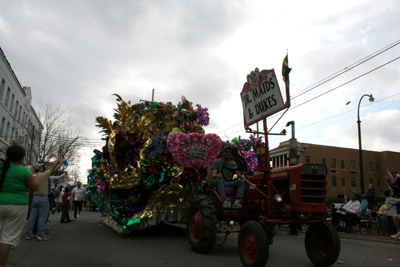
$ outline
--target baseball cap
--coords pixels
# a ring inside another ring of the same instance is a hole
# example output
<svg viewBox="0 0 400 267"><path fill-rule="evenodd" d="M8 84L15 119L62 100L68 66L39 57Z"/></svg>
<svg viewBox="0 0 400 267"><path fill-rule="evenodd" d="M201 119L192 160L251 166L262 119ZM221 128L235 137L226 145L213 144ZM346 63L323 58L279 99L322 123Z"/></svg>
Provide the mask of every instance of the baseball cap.
<svg viewBox="0 0 400 267"><path fill-rule="evenodd" d="M228 142L226 142L223 147L222 149L222 153L223 152L228 149L230 149L233 153L233 146Z"/></svg>
<svg viewBox="0 0 400 267"><path fill-rule="evenodd" d="M36 171L45 164L41 163L34 163L32 166L32 168Z"/></svg>

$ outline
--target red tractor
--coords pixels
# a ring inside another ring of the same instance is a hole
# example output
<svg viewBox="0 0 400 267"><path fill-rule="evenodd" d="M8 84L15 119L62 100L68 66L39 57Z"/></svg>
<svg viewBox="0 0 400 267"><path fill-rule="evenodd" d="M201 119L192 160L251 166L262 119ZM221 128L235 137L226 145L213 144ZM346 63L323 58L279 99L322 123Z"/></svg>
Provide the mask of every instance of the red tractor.
<svg viewBox="0 0 400 267"><path fill-rule="evenodd" d="M294 138L294 124L292 120L292 135L290 156L291 160L290 166L271 170L268 145L267 117L279 111L290 107L289 78L290 70L286 63L285 73L286 103L283 102L274 70L264 70L260 72L257 68L248 75L241 94L244 114L244 122L247 132L264 134L266 143L259 143L257 148L258 172L250 176L246 170L242 157L231 158L242 168L230 169L224 164L220 173L224 173L224 167L246 182L245 194L241 200L244 205L239 209L223 209L223 204L217 190L212 188L210 180L207 187L201 195L197 195L193 201L189 210L187 226L192 250L199 253L206 253L211 251L216 241L216 235L225 231L218 228L219 222L237 222L240 226L238 233L238 244L241 260L244 266L265 266L268 259L269 245L273 244L274 229L276 225L308 225L305 240L305 247L307 255L311 262L317 266L329 266L335 263L340 253L340 240L336 229L330 224L325 221L324 216L327 210L326 201L326 177L327 169L325 165L308 163L302 164L296 164L296 152L292 145ZM249 126L263 119L264 132L250 130ZM236 200L235 196L227 197L232 203ZM223 177L229 181L233 177Z"/></svg>
<svg viewBox="0 0 400 267"><path fill-rule="evenodd" d="M217 232L224 233L217 228L220 221L234 221L239 223L240 227L238 234L238 244L241 260L244 266L265 266L268 259L269 246L275 233L274 229L275 225L293 224L297 225L309 225L305 238L305 244L306 252L311 262L318 266L329 266L336 262L340 252L340 240L335 228L330 224L324 221L324 214L327 210L326 203L326 166L321 164L302 164L269 170L269 158L267 153L259 153L259 166L262 171L251 176L247 174L245 168L232 170L237 176L246 181L245 197L241 200L244 206L240 209L223 209L223 204L216 189L212 189L209 181L209 188L202 194L196 196L189 210L188 229L191 247L197 253L207 253L211 251L216 241ZM240 166L245 166L241 158L232 158L231 160L238 162ZM232 196L227 198L232 202L237 198ZM259 151L268 151L261 147Z"/></svg>

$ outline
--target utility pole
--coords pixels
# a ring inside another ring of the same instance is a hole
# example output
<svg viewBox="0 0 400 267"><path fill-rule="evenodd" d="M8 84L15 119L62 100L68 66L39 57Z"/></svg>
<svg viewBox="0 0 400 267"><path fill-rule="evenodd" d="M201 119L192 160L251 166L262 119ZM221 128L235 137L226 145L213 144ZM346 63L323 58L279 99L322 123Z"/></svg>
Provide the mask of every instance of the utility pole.
<svg viewBox="0 0 400 267"><path fill-rule="evenodd" d="M290 166L295 165L297 165L297 141L295 137L295 123L294 121L290 121L286 124L286 128L287 127L291 125L292 137L290 140L290 144L289 159L289 164Z"/></svg>

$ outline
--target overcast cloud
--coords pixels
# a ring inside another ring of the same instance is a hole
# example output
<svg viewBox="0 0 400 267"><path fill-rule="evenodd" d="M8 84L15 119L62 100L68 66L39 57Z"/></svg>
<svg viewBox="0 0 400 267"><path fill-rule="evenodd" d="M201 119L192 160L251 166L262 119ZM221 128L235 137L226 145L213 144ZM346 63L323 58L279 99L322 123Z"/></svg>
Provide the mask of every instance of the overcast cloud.
<svg viewBox="0 0 400 267"><path fill-rule="evenodd" d="M357 106L361 95L373 93L375 101L371 106L365 97L361 105L362 136L364 149L379 151L400 151L400 119L400 59L369 74L303 105L299 105L400 56L400 46L396 46L348 72L298 97L294 97L310 86L400 39L400 2L367 0L330 2L326 1L201 1L17 1L5 0L0 2L0 45L21 84L32 88L34 108L39 109L39 102L51 100L69 108L82 136L91 140L81 164L83 168L89 168L92 149L101 147L101 136L95 126L95 118L100 115L111 119L116 103L114 93L121 95L124 100L135 103L142 99L151 100L153 87L156 101L177 103L183 95L192 102L209 108L211 121L205 131L219 134L221 138L248 137L243 130L243 113L239 95L249 73L257 67L261 70L274 68L280 78L282 62L288 48L291 80L292 107L271 132L280 132L288 121L295 120L297 140L303 142L357 148ZM271 149L291 136L289 127L287 137L271 136L270 141ZM269 128L275 123L276 115L268 119ZM281 91L285 84L279 79Z"/></svg>

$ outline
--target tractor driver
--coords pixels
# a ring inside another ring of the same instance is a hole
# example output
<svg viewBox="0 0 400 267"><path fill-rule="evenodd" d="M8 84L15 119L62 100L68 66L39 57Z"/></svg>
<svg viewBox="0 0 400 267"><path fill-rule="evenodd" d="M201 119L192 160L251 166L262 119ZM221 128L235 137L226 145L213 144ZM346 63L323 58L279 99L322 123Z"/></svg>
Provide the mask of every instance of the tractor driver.
<svg viewBox="0 0 400 267"><path fill-rule="evenodd" d="M237 188L236 196L243 199L245 191L245 182L243 179L239 179L230 181L225 180L223 176L231 178L234 174L230 171L224 168L224 172L222 175L222 168L224 163L228 161L228 163L226 163L226 167L231 168L236 168L236 163L227 160L232 156L232 148L230 144L226 143L223 147L222 152L223 157L214 160L211 166L213 180L212 185L217 188L218 192L223 203L223 208L227 209L231 208L238 209L242 208L242 204L240 200L236 199L232 206L231 201L227 200L225 192L225 187L230 187Z"/></svg>

